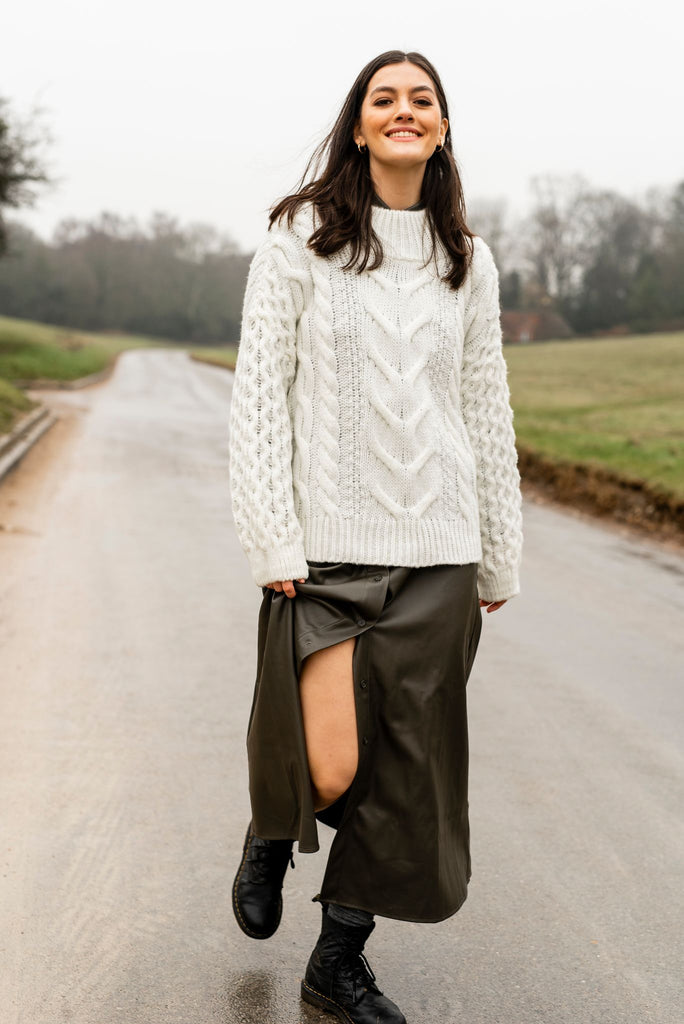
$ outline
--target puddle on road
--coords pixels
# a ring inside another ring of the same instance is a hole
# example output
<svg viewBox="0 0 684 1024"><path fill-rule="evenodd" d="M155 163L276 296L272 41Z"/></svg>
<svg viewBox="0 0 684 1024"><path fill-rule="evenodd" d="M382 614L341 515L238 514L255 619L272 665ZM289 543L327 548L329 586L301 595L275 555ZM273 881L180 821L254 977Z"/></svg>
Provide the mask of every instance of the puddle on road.
<svg viewBox="0 0 684 1024"><path fill-rule="evenodd" d="M0 522L0 533L25 535L28 536L38 537L42 536L41 532L26 527L10 525Z"/></svg>
<svg viewBox="0 0 684 1024"><path fill-rule="evenodd" d="M222 1010L226 1024L281 1024L285 1021L297 1020L299 1024L323 1024L331 1019L329 1015L323 1013L303 1002L299 997L299 985L294 983L285 992L272 971L255 969L236 972L228 979L226 990L221 1000Z"/></svg>

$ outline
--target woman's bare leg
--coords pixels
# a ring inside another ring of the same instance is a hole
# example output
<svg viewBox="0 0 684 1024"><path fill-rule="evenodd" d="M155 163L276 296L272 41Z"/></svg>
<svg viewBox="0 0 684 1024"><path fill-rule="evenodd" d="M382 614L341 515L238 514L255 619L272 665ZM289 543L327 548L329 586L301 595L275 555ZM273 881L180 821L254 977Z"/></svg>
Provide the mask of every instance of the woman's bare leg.
<svg viewBox="0 0 684 1024"><path fill-rule="evenodd" d="M352 638L309 655L303 662L300 678L300 691L309 767L313 789L315 811L321 810L331 804L348 789L356 773L358 762L358 742L353 682L352 659L357 637Z"/></svg>

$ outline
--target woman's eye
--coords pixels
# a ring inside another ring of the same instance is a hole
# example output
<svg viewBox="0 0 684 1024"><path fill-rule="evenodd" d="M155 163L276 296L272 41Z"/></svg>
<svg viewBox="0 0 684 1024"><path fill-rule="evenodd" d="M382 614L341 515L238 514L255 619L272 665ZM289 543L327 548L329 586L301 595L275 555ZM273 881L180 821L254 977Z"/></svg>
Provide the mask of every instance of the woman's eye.
<svg viewBox="0 0 684 1024"><path fill-rule="evenodd" d="M433 104L429 99L425 98L418 98L415 102L429 106ZM387 98L383 98L375 101L374 105L383 105L392 101Z"/></svg>

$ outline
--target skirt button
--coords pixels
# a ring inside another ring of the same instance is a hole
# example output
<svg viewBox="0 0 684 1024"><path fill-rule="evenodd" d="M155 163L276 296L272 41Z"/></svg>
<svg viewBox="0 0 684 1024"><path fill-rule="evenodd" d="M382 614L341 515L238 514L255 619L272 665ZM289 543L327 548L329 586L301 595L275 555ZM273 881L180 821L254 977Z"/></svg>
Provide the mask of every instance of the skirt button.
<svg viewBox="0 0 684 1024"><path fill-rule="evenodd" d="M366 620L362 618L359 618L357 621L357 625L359 626L363 626L366 624Z"/></svg>
<svg viewBox="0 0 684 1024"><path fill-rule="evenodd" d="M382 577L383 578L381 575L377 575L374 577L374 581L378 582L382 581Z"/></svg>

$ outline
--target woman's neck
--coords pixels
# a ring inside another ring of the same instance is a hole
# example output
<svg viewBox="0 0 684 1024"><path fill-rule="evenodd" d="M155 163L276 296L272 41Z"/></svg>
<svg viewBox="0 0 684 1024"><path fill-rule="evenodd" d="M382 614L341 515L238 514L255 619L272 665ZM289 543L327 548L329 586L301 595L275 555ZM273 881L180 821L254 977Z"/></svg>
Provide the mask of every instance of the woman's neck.
<svg viewBox="0 0 684 1024"><path fill-rule="evenodd" d="M389 208L397 210L405 210L420 202L425 166L407 169L383 168L375 168L371 165L370 169L371 177L376 194Z"/></svg>

